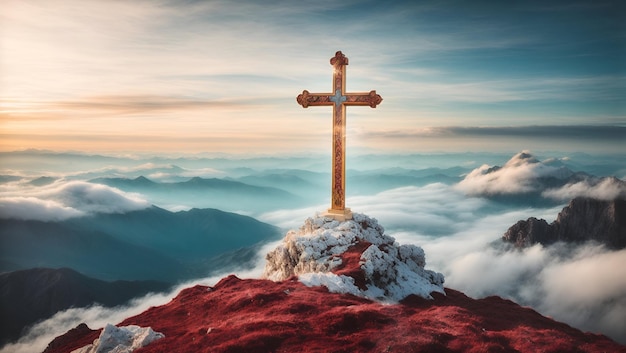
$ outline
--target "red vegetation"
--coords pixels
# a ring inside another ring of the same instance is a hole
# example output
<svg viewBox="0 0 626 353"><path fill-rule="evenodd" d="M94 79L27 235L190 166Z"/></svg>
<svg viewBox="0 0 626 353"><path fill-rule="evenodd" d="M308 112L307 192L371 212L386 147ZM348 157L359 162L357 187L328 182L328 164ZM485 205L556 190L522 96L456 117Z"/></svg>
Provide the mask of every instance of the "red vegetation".
<svg viewBox="0 0 626 353"><path fill-rule="evenodd" d="M266 280L243 280L229 275L213 287L197 286L184 290L168 304L150 309L139 315L124 320L120 325L149 326L166 337L134 352L140 353L157 352L299 352L542 352L626 352L626 348L604 336L582 332L567 325L542 316L534 311L498 297L474 300L455 290L446 289L447 297L433 292L434 301L411 296L398 305L387 305L350 295L330 293L323 287L306 287L294 278L278 283ZM99 333L82 327L68 332L51 343L45 353L66 353L93 340Z"/></svg>
<svg viewBox="0 0 626 353"><path fill-rule="evenodd" d="M86 324L82 323L76 327L70 330L65 334L54 339L48 346L45 352L69 352L74 349L82 347L92 343L95 339L99 337L101 330L91 330Z"/></svg>
<svg viewBox="0 0 626 353"><path fill-rule="evenodd" d="M331 271L337 275L345 275L353 278L357 287L362 290L367 290L365 274L360 267L361 255L372 244L366 241L361 241L350 247L344 252L340 256L342 263L336 268Z"/></svg>

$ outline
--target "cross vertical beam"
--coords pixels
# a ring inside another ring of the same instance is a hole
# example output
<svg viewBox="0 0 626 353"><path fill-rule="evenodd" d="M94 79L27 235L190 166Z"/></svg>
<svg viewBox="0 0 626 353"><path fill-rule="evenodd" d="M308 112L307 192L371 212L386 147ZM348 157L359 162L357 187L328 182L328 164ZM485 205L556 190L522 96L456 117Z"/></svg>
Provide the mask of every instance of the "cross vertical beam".
<svg viewBox="0 0 626 353"><path fill-rule="evenodd" d="M353 218L350 209L345 207L345 187L346 135L346 106L353 105L369 106L374 108L382 102L382 97L373 90L369 92L355 93L345 93L346 69L349 60L341 51L337 51L334 57L330 59L330 63L333 67L333 78L332 93L311 93L305 90L296 98L297 102L305 108L309 106L333 106L332 154L331 207L326 216L342 221Z"/></svg>

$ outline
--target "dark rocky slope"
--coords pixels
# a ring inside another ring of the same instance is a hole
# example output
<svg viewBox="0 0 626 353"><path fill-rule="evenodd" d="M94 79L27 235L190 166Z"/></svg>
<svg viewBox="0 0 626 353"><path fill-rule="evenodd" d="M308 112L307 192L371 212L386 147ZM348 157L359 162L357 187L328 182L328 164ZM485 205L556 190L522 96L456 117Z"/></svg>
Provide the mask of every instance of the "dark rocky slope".
<svg viewBox="0 0 626 353"><path fill-rule="evenodd" d="M84 307L98 303L105 306L114 306L122 304L135 297L143 295L149 292L160 292L166 290L171 286L167 283L154 281L121 281L107 282L87 277L68 268L56 269L37 268L0 274L0 340L0 345L18 339L24 328L40 320L50 317L57 312L73 307Z"/></svg>
<svg viewBox="0 0 626 353"><path fill-rule="evenodd" d="M604 244L611 249L622 249L626 247L626 199L617 199L610 201L597 200L588 198L574 198L559 214L556 220L549 225L544 219L531 218L519 221L508 229L502 237L504 241L511 243L520 248L530 246L537 243L548 245L560 241L571 243L580 243L588 241L594 241Z"/></svg>

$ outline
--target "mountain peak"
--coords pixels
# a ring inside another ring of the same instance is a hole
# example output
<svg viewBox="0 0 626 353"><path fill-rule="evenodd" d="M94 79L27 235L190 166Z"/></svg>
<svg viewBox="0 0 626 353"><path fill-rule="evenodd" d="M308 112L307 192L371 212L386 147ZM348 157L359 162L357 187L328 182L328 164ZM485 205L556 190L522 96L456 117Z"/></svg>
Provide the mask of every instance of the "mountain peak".
<svg viewBox="0 0 626 353"><path fill-rule="evenodd" d="M142 175L134 179L135 182L145 184L151 184L155 183L151 180Z"/></svg>
<svg viewBox="0 0 626 353"><path fill-rule="evenodd" d="M538 160L532 155L530 151L524 150L524 151L517 153L504 165L509 167L518 166L526 164L532 164L539 163L539 160Z"/></svg>
<svg viewBox="0 0 626 353"><path fill-rule="evenodd" d="M532 217L526 220L521 220L509 228L502 237L504 241L512 243L517 247L521 248L540 243L547 246L558 241L573 242L597 241L612 249L622 249L626 247L626 199L618 198L609 201L578 197L572 200L558 215L555 221L549 224L544 220Z"/></svg>

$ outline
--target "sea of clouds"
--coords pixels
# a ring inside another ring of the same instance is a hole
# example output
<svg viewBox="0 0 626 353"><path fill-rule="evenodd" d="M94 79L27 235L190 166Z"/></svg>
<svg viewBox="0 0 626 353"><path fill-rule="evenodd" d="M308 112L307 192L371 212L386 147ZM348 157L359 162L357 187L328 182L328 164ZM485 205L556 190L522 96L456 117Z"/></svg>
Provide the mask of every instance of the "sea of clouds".
<svg viewBox="0 0 626 353"><path fill-rule="evenodd" d="M605 334L622 343L626 343L626 269L626 250L612 251L593 243L577 246L558 243L550 246L536 245L523 250L516 250L498 241L504 232L519 220L536 217L552 222L570 199L576 196L590 196L607 199L626 195L623 182L616 178L595 179L585 178L560 186L542 189L538 179L543 177L566 178L570 174L556 163L529 160L517 155L500 168L481 166L468 173L460 183L453 185L435 183L423 186L410 186L389 190L373 195L348 197L347 204L355 211L375 218L401 244L415 244L425 249L427 268L444 274L446 287L457 289L475 298L497 295L531 307L543 314L581 329ZM124 212L148 207L151 201L142 195L123 192L117 189L84 181L61 178L47 185L34 186L23 181L3 184L0 194L0 218L15 217L45 220L60 220L92 213ZM150 295L135 300L123 307L107 308L96 306L70 309L36 325L16 344L5 346L0 353L41 351L52 338L85 321L91 328L103 327L107 323L117 323L152 306L166 303L183 288L198 283L212 285L227 273L176 286L170 293ZM305 219L325 210L328 205L304 205L300 209L272 210L255 216L262 221L281 227L286 230L299 228ZM514 194L537 190L543 197L562 202L543 207L506 204L489 199L492 194ZM259 250L254 270L231 271L244 278L259 278L263 270L265 254L277 244L270 244Z"/></svg>
<svg viewBox="0 0 626 353"><path fill-rule="evenodd" d="M597 243L575 246L559 243L549 246L536 245L523 250L517 250L498 241L503 233L518 220L533 216L553 222L562 206L542 209L526 208L497 210L488 200L464 197L454 186L432 184L424 187L409 187L387 191L373 196L357 197L347 200L353 209L374 217L386 228L386 233L396 238L399 243L420 245L425 251L428 268L444 274L447 287L457 289L475 298L496 295L513 300L522 305L530 306L543 314L581 329L604 334L626 344L626 280L626 250L612 251ZM288 211L273 212L261 218L283 226L294 227L294 217L301 217L302 210L294 210L291 216Z"/></svg>

